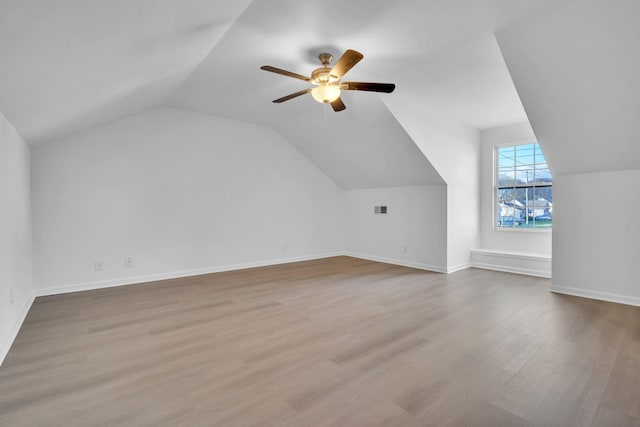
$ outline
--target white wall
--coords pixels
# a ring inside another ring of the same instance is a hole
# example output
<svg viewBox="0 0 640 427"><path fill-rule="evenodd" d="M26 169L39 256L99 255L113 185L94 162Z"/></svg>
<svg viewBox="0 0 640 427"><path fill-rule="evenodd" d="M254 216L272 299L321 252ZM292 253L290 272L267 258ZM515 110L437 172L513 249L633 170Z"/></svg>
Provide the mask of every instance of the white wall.
<svg viewBox="0 0 640 427"><path fill-rule="evenodd" d="M640 39L640 2L636 0L583 0L565 2L547 13L534 15L500 31L495 35L530 121L554 176L553 288L577 289L584 295L594 297L632 299L638 296L636 259L640 258L638 247L637 216L631 213L638 208L638 191L631 182L619 178L638 180L635 172L623 172L620 176L612 171L631 171L640 169L640 145L637 138L640 133L640 80L637 73L640 68L640 51L637 44ZM596 219L586 214L590 206L609 207L614 211Z"/></svg>
<svg viewBox="0 0 640 427"><path fill-rule="evenodd" d="M481 150L480 175L480 233L479 246L472 251L471 257L472 265L476 267L546 277L551 277L551 251L552 236L550 231L533 230L500 230L494 228L494 196L493 192L494 178L494 150L497 145L523 142L536 139L534 133L528 122L524 122L480 131Z"/></svg>
<svg viewBox="0 0 640 427"><path fill-rule="evenodd" d="M535 135L529 124L525 122L512 125L485 130L481 131L481 182L480 242L480 248L498 251L526 253L547 256L551 256L552 250L552 234L548 231L534 231L496 230L493 225L494 211L494 196L493 192L494 178L494 149L496 145L514 143L535 139Z"/></svg>
<svg viewBox="0 0 640 427"><path fill-rule="evenodd" d="M0 115L0 365L4 359L33 300L32 240L30 185L30 155L29 148L1 112ZM13 294L13 303L10 299Z"/></svg>
<svg viewBox="0 0 640 427"><path fill-rule="evenodd" d="M231 266L260 264L339 252L343 250L343 191L279 135L270 129L177 109L158 109L134 116L57 141L33 148L33 188L36 285L41 293L80 289L210 271ZM124 268L124 257L133 257L133 268ZM103 271L95 271L94 260L103 260Z"/></svg>
<svg viewBox="0 0 640 427"><path fill-rule="evenodd" d="M423 101L406 92L400 95L383 99L389 109L447 184L447 271L452 272L470 265L472 249L479 245L479 191L480 151L479 132L475 129L443 117L425 108Z"/></svg>
<svg viewBox="0 0 640 427"><path fill-rule="evenodd" d="M465 184L447 184L447 272L454 272L469 267L471 259L471 250L479 245L479 236L478 232L479 224L479 186L477 177L479 169L478 165L469 168L469 182Z"/></svg>
<svg viewBox="0 0 640 427"><path fill-rule="evenodd" d="M365 258L442 272L446 272L446 258L447 236L446 230L447 212L446 208L447 198L446 186L442 185L417 186L355 190L346 191L346 244L347 254ZM387 205L389 214L374 214L375 205Z"/></svg>
<svg viewBox="0 0 640 427"><path fill-rule="evenodd" d="M640 281L638 273L638 262L640 258L640 229L638 222L640 207L640 170L554 176L554 228L553 251L554 257L552 290L561 292L631 304L640 305Z"/></svg>

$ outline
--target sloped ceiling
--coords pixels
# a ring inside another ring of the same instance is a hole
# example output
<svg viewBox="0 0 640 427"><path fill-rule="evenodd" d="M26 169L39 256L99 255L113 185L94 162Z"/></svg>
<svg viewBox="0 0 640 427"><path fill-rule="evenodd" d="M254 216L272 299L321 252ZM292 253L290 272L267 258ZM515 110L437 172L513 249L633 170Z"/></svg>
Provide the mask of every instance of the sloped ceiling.
<svg viewBox="0 0 640 427"><path fill-rule="evenodd" d="M424 156L380 99L391 96L398 102L420 103L450 119L475 128L483 128L524 121L526 116L493 36L493 30L535 10L543 10L545 2L512 1L508 3L484 0L454 2L448 1L323 1L320 8L316 3L291 0L256 1L252 2L174 97L172 104L179 107L269 126L279 131L344 188L352 188L443 183L442 174ZM394 82L399 85L392 95L346 92L343 98L348 110L340 113L327 112L307 95L276 106L270 101L306 87L304 82L261 71L260 65L272 65L307 75L320 65L316 55L326 50L337 59L347 47L364 52L366 58L347 75L347 80Z"/></svg>
<svg viewBox="0 0 640 427"><path fill-rule="evenodd" d="M323 105L318 104L304 115L297 114L294 121L278 124L276 129L342 187L347 189L370 188L433 184L443 184L444 180L398 122L394 118L377 96L365 96L372 94L349 93L342 97L350 107L350 114L335 114L329 107L325 117Z"/></svg>
<svg viewBox="0 0 640 427"><path fill-rule="evenodd" d="M441 183L445 182L396 120L389 107L416 105L468 127L479 129L527 120L492 33L527 17L548 12L564 0L402 0L394 2L378 0L337 1L263 0L224 2L220 0L118 0L98 2L75 0L4 0L0 5L0 108L29 143L37 144L156 106L169 105L275 128L345 188ZM348 109L342 113L327 112L308 95L277 106L271 100L305 87L303 82L262 71L258 67L268 64L307 74L319 65L316 54L326 50L337 58L348 47L364 52L366 58L348 74L348 80L397 82L397 92L387 95L351 91L343 96ZM396 97L392 103L381 102L384 96Z"/></svg>
<svg viewBox="0 0 640 427"><path fill-rule="evenodd" d="M119 0L97 1L75 0L3 0L0 5L0 108L25 139L32 144L55 138L159 105L165 104L245 8L250 0L219 1L203 0Z"/></svg>
<svg viewBox="0 0 640 427"><path fill-rule="evenodd" d="M463 0L401 1L397 2L354 0L347 2L336 0L325 0L319 8L316 2L293 0L254 0L172 100L175 105L228 117L269 125L285 120L291 120L291 114L301 109L303 114L312 108L319 109L309 98L296 100L296 109L269 104L271 100L304 87L304 83L258 70L260 66L267 64L306 74L319 66L317 54L325 50L337 57L348 47L365 53L365 59L349 73L348 80L392 81L398 83L397 91L391 96L419 93L425 102L443 114L470 126L481 129L526 120L526 116L492 35L495 30L515 21L532 12L547 9L553 1L529 1Z"/></svg>
<svg viewBox="0 0 640 427"><path fill-rule="evenodd" d="M582 0L572 2L543 17L525 23L497 33L497 38L536 135L540 142L554 174L640 169L640 0Z"/></svg>

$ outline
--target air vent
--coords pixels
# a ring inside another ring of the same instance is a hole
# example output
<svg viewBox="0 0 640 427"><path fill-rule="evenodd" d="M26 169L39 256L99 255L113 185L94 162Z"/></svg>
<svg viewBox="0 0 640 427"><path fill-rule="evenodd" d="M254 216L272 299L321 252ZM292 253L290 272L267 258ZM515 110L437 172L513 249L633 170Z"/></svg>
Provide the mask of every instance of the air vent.
<svg viewBox="0 0 640 427"><path fill-rule="evenodd" d="M387 214L388 211L387 206L374 206L374 214Z"/></svg>

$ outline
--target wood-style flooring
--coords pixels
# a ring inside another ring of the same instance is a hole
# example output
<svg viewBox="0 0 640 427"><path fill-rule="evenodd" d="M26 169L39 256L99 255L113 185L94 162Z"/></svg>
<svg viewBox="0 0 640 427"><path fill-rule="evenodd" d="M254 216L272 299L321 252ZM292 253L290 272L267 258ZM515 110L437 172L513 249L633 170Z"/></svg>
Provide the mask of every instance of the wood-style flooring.
<svg viewBox="0 0 640 427"><path fill-rule="evenodd" d="M640 426L640 308L548 293L550 280L474 269L446 275L344 257L327 259L114 288L37 298L0 372L0 426L85 426L108 425L157 426L502 426Z"/></svg>

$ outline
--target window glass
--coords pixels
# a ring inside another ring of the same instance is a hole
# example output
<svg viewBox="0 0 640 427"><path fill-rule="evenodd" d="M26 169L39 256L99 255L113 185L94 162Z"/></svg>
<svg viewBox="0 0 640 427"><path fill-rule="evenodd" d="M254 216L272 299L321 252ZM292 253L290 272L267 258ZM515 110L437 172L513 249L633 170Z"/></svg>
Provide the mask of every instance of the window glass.
<svg viewBox="0 0 640 427"><path fill-rule="evenodd" d="M496 185L495 189L496 209L496 227L509 229L540 228L551 228L553 212L552 181L552 176L539 144L535 143L525 143L511 146L497 147L496 152Z"/></svg>

